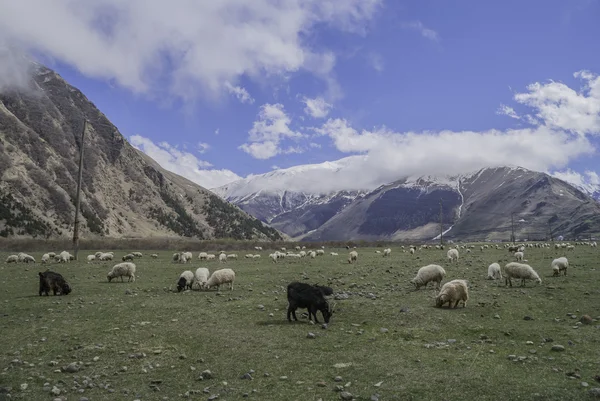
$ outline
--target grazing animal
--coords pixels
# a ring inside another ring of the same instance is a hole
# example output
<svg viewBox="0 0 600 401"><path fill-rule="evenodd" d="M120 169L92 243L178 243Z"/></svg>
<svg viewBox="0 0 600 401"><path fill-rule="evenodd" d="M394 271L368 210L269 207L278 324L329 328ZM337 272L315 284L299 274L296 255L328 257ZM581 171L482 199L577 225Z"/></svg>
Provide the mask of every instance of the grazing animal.
<svg viewBox="0 0 600 401"><path fill-rule="evenodd" d="M565 257L559 257L561 258L554 259L551 263L551 267L553 271L553 276L559 276L561 271L564 272L565 277L567 274L567 269L569 265L568 259Z"/></svg>
<svg viewBox="0 0 600 401"><path fill-rule="evenodd" d="M497 263L493 263L489 265L488 270L488 274L487 279L491 280L502 279L501 269L499 264Z"/></svg>
<svg viewBox="0 0 600 401"><path fill-rule="evenodd" d="M121 281L124 282L123 278L124 276L128 277L128 281L135 281L135 277L136 265L131 262L123 262L113 266L111 270L107 275L108 283L114 278L121 277Z"/></svg>
<svg viewBox="0 0 600 401"><path fill-rule="evenodd" d="M415 286L417 290L422 286L426 287L429 282L436 282L439 289L442 280L446 274L445 270L441 266L433 264L421 267L418 271L417 274L411 281Z"/></svg>
<svg viewBox="0 0 600 401"><path fill-rule="evenodd" d="M436 307L442 307L447 301L449 309L452 306L453 301L455 309L461 300L465 308L466 304L469 298L468 293L468 286L466 280L456 279L451 281L444 284L441 289L436 299Z"/></svg>
<svg viewBox="0 0 600 401"><path fill-rule="evenodd" d="M355 251L351 251L349 254L348 262L351 264L357 261L358 253Z"/></svg>
<svg viewBox="0 0 600 401"><path fill-rule="evenodd" d="M68 283L61 274L47 270L44 272L39 272L39 294L41 297L44 293L47 297L52 290L53 295L68 295L72 290Z"/></svg>
<svg viewBox="0 0 600 401"><path fill-rule="evenodd" d="M194 281L194 273L191 271L187 270L183 272L182 272L178 280L177 284L177 288L178 292L180 292L187 288L192 289L192 285Z"/></svg>
<svg viewBox="0 0 600 401"><path fill-rule="evenodd" d="M297 322L296 310L299 308L307 308L310 320L313 315L315 323L319 323L316 313L317 311L321 311L325 323L329 323L331 316L333 312L325 298L323 290L319 287L314 286L306 283L296 282L291 282L287 287L288 308L287 313L287 318L291 323L291 315Z"/></svg>
<svg viewBox="0 0 600 401"><path fill-rule="evenodd" d="M209 289L215 286L217 287L218 291L221 285L228 283L230 284L230 289L232 292L235 278L235 273L232 269L227 268L214 271L206 283L205 287Z"/></svg>
<svg viewBox="0 0 600 401"><path fill-rule="evenodd" d="M530 265L512 262L505 265L502 273L505 278L505 285L509 285L509 283L512 288L512 283L511 278L521 279L521 286L525 286L525 280L533 280L541 284L542 280Z"/></svg>

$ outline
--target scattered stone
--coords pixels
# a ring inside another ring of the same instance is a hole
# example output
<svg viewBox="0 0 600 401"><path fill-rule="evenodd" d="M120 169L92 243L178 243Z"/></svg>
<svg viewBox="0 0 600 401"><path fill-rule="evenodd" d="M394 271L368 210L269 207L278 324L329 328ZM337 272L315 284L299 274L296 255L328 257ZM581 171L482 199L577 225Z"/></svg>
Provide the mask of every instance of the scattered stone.
<svg viewBox="0 0 600 401"><path fill-rule="evenodd" d="M97 362L101 359L97 356L96 356L92 359L94 362Z"/></svg>
<svg viewBox="0 0 600 401"><path fill-rule="evenodd" d="M21 392L22 391L23 391L27 390L28 386L28 384L26 383L24 383L20 385Z"/></svg>
<svg viewBox="0 0 600 401"><path fill-rule="evenodd" d="M324 330L328 328L328 324L327 323L323 323L321 326L322 329Z"/></svg>
<svg viewBox="0 0 600 401"><path fill-rule="evenodd" d="M206 380L214 378L213 377L213 375L211 371L209 370L204 370L201 374L202 379Z"/></svg>
<svg viewBox="0 0 600 401"><path fill-rule="evenodd" d="M528 341L527 340L526 345L534 345L533 341Z"/></svg>
<svg viewBox="0 0 600 401"><path fill-rule="evenodd" d="M265 309L265 306L261 304L260 303L257 307L258 309L263 310Z"/></svg>
<svg viewBox="0 0 600 401"><path fill-rule="evenodd" d="M125 295L132 295L132 291L130 289L126 289L125 291Z"/></svg>
<svg viewBox="0 0 600 401"><path fill-rule="evenodd" d="M53 386L50 392L52 393L50 394L57 396L61 394L61 390L58 387L54 386Z"/></svg>
<svg viewBox="0 0 600 401"><path fill-rule="evenodd" d="M378 394L374 394L370 397L370 401L379 401L379 396Z"/></svg>
<svg viewBox="0 0 600 401"><path fill-rule="evenodd" d="M63 372L70 373L75 373L79 371L79 366L77 363L73 362L74 363L71 363L65 367L62 368Z"/></svg>
<svg viewBox="0 0 600 401"><path fill-rule="evenodd" d="M389 330L386 328L381 328L380 331L382 333L387 333Z"/></svg>
<svg viewBox="0 0 600 401"><path fill-rule="evenodd" d="M455 339L449 339L446 341L450 344L452 344L456 343L457 340Z"/></svg>
<svg viewBox="0 0 600 401"><path fill-rule="evenodd" d="M528 321L533 320L533 318L529 316L524 316L524 320Z"/></svg>
<svg viewBox="0 0 600 401"><path fill-rule="evenodd" d="M240 376L240 379L245 380L253 380L253 378L250 373L245 373L244 375Z"/></svg>
<svg viewBox="0 0 600 401"><path fill-rule="evenodd" d="M353 399L353 395L350 393L345 391L340 393L340 398L343 400L351 400Z"/></svg>
<svg viewBox="0 0 600 401"><path fill-rule="evenodd" d="M316 337L316 335L314 333L310 332L307 334L307 338L310 339L315 339Z"/></svg>
<svg viewBox="0 0 600 401"><path fill-rule="evenodd" d="M340 376L336 376L334 379L335 382L342 382L343 380L344 379Z"/></svg>
<svg viewBox="0 0 600 401"><path fill-rule="evenodd" d="M565 351L565 347L561 345L555 344L557 345L553 345L551 349L553 351L560 352Z"/></svg>
<svg viewBox="0 0 600 401"><path fill-rule="evenodd" d="M593 320L588 314L584 315L580 318L580 322L583 324L590 324L594 321Z"/></svg>
<svg viewBox="0 0 600 401"><path fill-rule="evenodd" d="M207 399L210 401L211 401L215 400L219 398L219 395L217 394L213 395L212 395Z"/></svg>
<svg viewBox="0 0 600 401"><path fill-rule="evenodd" d="M286 380L289 378L286 376L280 376L280 380Z"/></svg>
<svg viewBox="0 0 600 401"><path fill-rule="evenodd" d="M383 383L383 381L381 381L375 384L374 383L374 387L380 387Z"/></svg>
<svg viewBox="0 0 600 401"><path fill-rule="evenodd" d="M327 385L328 384L324 381L320 381L315 384L319 387L326 387Z"/></svg>
<svg viewBox="0 0 600 401"><path fill-rule="evenodd" d="M401 307L400 310L401 313L405 313L409 312L409 307Z"/></svg>
<svg viewBox="0 0 600 401"><path fill-rule="evenodd" d="M593 388L589 390L589 394L594 397L599 398L600 398L600 388Z"/></svg>
<svg viewBox="0 0 600 401"><path fill-rule="evenodd" d="M495 314L493 318L496 319L500 319L500 315L499 314Z"/></svg>
<svg viewBox="0 0 600 401"><path fill-rule="evenodd" d="M584 386L584 388L589 386L590 385L586 382L582 382L580 383L583 388Z"/></svg>

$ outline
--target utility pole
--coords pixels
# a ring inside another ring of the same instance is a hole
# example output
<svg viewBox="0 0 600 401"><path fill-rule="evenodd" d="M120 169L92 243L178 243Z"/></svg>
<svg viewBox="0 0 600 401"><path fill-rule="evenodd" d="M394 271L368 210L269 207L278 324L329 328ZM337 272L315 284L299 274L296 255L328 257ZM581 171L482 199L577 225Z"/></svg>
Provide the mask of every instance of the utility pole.
<svg viewBox="0 0 600 401"><path fill-rule="evenodd" d="M514 225L514 213L511 213L511 241L514 245L515 240Z"/></svg>
<svg viewBox="0 0 600 401"><path fill-rule="evenodd" d="M443 245L443 210L442 199L440 199L440 239L440 245Z"/></svg>
<svg viewBox="0 0 600 401"><path fill-rule="evenodd" d="M84 151L84 143L85 135L87 127L87 120L84 119L83 123L83 127L81 135L80 149L80 153L79 168L77 188L76 199L76 206L74 222L73 240L74 254L74 259L78 261L79 239L79 221L80 199L81 186L83 169Z"/></svg>
<svg viewBox="0 0 600 401"><path fill-rule="evenodd" d="M554 242L553 235L552 226L550 220L548 223L549 226L549 230L551 242Z"/></svg>

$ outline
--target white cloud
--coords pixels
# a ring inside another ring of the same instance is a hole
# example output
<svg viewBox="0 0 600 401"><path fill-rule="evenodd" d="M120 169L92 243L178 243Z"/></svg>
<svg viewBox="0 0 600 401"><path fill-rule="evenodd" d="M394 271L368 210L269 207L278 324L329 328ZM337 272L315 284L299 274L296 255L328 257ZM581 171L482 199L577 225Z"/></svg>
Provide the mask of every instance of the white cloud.
<svg viewBox="0 0 600 401"><path fill-rule="evenodd" d="M7 44L0 35L0 93L10 89L29 89L30 76L31 72L31 64L22 51Z"/></svg>
<svg viewBox="0 0 600 401"><path fill-rule="evenodd" d="M197 145L197 151L200 153L205 153L210 147L210 145L206 143L200 142Z"/></svg>
<svg viewBox="0 0 600 401"><path fill-rule="evenodd" d="M272 168L270 169L276 170L280 169L280 167L276 165L274 165L270 167Z"/></svg>
<svg viewBox="0 0 600 401"><path fill-rule="evenodd" d="M405 28L412 29L417 31L424 37L430 40L435 41L439 41L439 36L437 32L424 26L421 21L411 21L413 22L404 23L403 26Z"/></svg>
<svg viewBox="0 0 600 401"><path fill-rule="evenodd" d="M514 94L514 100L535 110L535 116L528 119L532 125L543 124L551 129L565 130L580 134L600 134L600 77L587 71L579 71L573 75L583 81L583 88L578 92L562 83L552 81L544 84L537 82L527 86L527 92Z"/></svg>
<svg viewBox="0 0 600 401"><path fill-rule="evenodd" d="M592 194L595 192L600 191L600 178L598 174L594 171L587 170L582 174L578 172L574 171L570 169L565 170L552 172L551 175L575 186L586 191L587 192Z"/></svg>
<svg viewBox="0 0 600 401"><path fill-rule="evenodd" d="M225 86L229 93L235 95L240 102L242 103L246 103L253 104L255 101L255 99L251 97L249 93L245 88L238 86L233 86L229 81L225 82Z"/></svg>
<svg viewBox="0 0 600 401"><path fill-rule="evenodd" d="M310 98L304 97L302 101L306 106L303 111L314 118L322 118L326 117L329 113L332 107L331 103L327 103L323 97L317 97L312 99Z"/></svg>
<svg viewBox="0 0 600 401"><path fill-rule="evenodd" d="M496 114L500 115L504 115L510 117L514 119L519 119L521 118L516 112L513 108L505 105L501 105L499 109L497 110Z"/></svg>
<svg viewBox="0 0 600 401"><path fill-rule="evenodd" d="M321 145L317 143L311 142L309 145L310 148L321 148Z"/></svg>
<svg viewBox="0 0 600 401"><path fill-rule="evenodd" d="M289 126L291 122L291 118L287 115L282 104L266 104L262 106L259 113L258 120L253 123L253 127L249 132L249 139L250 143L246 143L238 147L240 149L258 159L269 159L280 153L298 153L291 147L286 150L280 149L280 142L287 138L298 139L304 136L300 133L293 131Z"/></svg>
<svg viewBox="0 0 600 401"><path fill-rule="evenodd" d="M326 49L315 50L307 38L319 25L364 35L368 23L373 17L383 0L292 0L284 1L262 0L178 1L176 6L166 0L64 0L58 1L36 0L0 1L0 38L74 67L86 76L113 80L121 86L140 93L162 94L161 83L167 82L171 94L185 99L195 97L198 93L215 94L222 90L225 82L235 82L242 75L252 78L282 75L304 69L316 74L331 70L332 56Z"/></svg>
<svg viewBox="0 0 600 401"><path fill-rule="evenodd" d="M129 138L132 145L149 156L164 168L172 172L180 175L190 180L207 189L221 186L242 178L230 170L206 169L212 165L205 161L200 160L190 153L181 151L166 142L156 144L151 140L139 135L134 135Z"/></svg>
<svg viewBox="0 0 600 401"><path fill-rule="evenodd" d="M219 135L220 131L220 130L221 129L217 128L214 133L215 135Z"/></svg>
<svg viewBox="0 0 600 401"><path fill-rule="evenodd" d="M367 58L371 67L377 71L378 72L383 72L385 66L383 58L380 54L375 52L372 52L368 54Z"/></svg>

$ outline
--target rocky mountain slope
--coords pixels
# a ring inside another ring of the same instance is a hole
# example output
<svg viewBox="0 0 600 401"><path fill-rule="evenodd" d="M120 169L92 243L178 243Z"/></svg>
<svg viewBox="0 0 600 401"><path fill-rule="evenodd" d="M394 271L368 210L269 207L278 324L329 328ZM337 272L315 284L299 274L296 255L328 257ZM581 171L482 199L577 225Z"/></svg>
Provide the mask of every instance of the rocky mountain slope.
<svg viewBox="0 0 600 401"><path fill-rule="evenodd" d="M81 205L81 237L109 236L114 237L184 236L202 239L225 238L269 240L281 240L280 233L205 189L184 178L163 169L153 160L130 145L113 124L77 89L67 83L55 72L39 64L31 63L31 80L28 87L5 89L0 95L0 236L67 237L72 235L81 131L84 118L89 122L86 136Z"/></svg>
<svg viewBox="0 0 600 401"><path fill-rule="evenodd" d="M568 237L587 236L600 232L600 204L589 195L567 183L546 174L515 167L497 167L451 177L438 176L410 177L380 187L372 191L351 192L347 202L341 204L330 200L339 200L339 193L317 196L304 193L305 198L322 200L317 205L307 202L286 210L272 206L277 198L272 194L260 192L238 197L226 197L251 214L260 209L256 216L270 222L284 232L298 239L309 241L329 240L431 240L438 237L443 229L445 238L467 240L509 240L514 225L515 237L522 239L529 238L547 238L560 235ZM318 214L321 209L330 210L328 214ZM242 189L238 188L236 193L243 194ZM317 223L314 214L321 217ZM442 226L440 226L440 211L442 215Z"/></svg>

